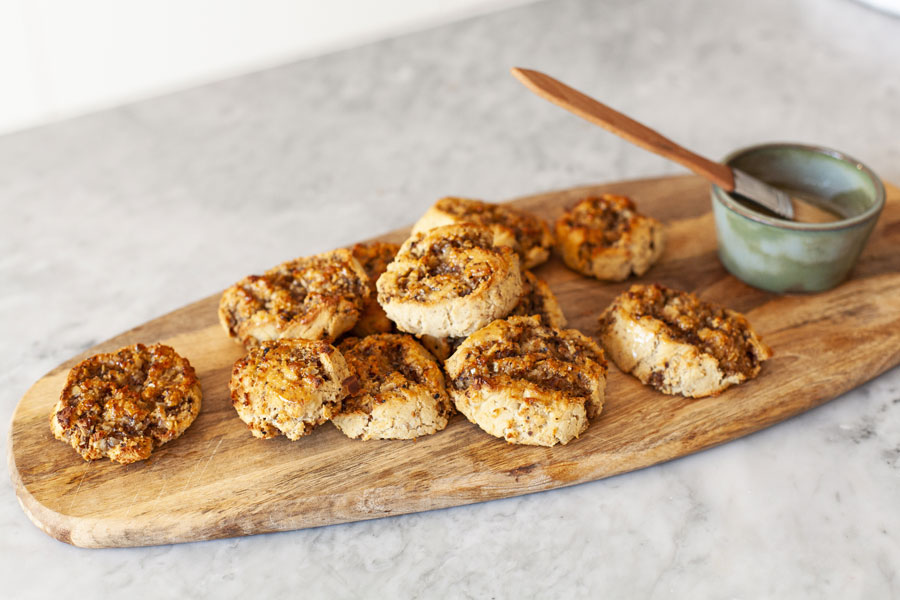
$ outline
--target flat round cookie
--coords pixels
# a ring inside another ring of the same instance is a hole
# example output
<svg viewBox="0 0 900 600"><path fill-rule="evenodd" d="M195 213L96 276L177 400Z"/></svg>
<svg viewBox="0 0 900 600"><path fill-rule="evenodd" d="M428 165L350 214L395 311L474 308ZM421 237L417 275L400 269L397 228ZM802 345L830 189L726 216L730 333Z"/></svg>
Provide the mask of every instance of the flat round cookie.
<svg viewBox="0 0 900 600"><path fill-rule="evenodd" d="M377 281L378 301L399 330L419 335L429 335L440 338L466 336L495 319L508 313L517 303L522 291L522 282L518 257L509 247L494 245L492 232L485 227L464 224L444 226L415 234L402 245L396 257Z"/></svg>
<svg viewBox="0 0 900 600"><path fill-rule="evenodd" d="M697 398L714 394L754 377L760 372L762 362L773 356L771 349L762 342L742 314L701 301L693 294L657 285L635 285L616 298L600 317L599 337L602 345L619 368L661 392Z"/></svg>
<svg viewBox="0 0 900 600"><path fill-rule="evenodd" d="M263 341L287 338L318 339L332 340L355 325L370 293L366 273L349 249L337 250L286 262L271 269L261 276L253 275L246 277L225 291L220 301L218 313L220 322L230 336L250 349Z"/></svg>
<svg viewBox="0 0 900 600"><path fill-rule="evenodd" d="M447 197L439 200L425 213L413 227L412 234L445 225L461 223L471 223L489 227L494 234L494 244L512 247L518 253L523 268L531 268L544 262L548 259L553 240L550 230L546 223L537 216L509 206L484 202L479 200L454 197Z"/></svg>
<svg viewBox="0 0 900 600"><path fill-rule="evenodd" d="M362 337L379 333L389 333L395 330L394 324L387 316L377 300L376 281L395 257L400 247L397 243L375 242L366 244L357 244L352 247L351 251L354 257L364 269L369 281L368 285L370 293L364 302L358 320L349 332L351 336Z"/></svg>
<svg viewBox="0 0 900 600"><path fill-rule="evenodd" d="M503 438L510 443L547 446L567 443L582 433L589 425L589 419L599 415L604 404L607 367L603 352L592 340L575 330L563 330L542 325L538 316L497 320L468 337L445 363L448 390L458 410L489 434Z"/></svg>
<svg viewBox="0 0 900 600"><path fill-rule="evenodd" d="M158 344L148 346L137 344L111 353L99 354L84 360L72 368L50 419L51 430L56 438L69 444L87 461L107 457L112 461L128 464L148 458L156 448L180 436L193 422L200 410L202 393L198 379L188 360L180 356L169 346Z"/></svg>
<svg viewBox="0 0 900 600"><path fill-rule="evenodd" d="M555 227L557 247L566 265L577 272L602 280L621 281L633 274L639 276L646 272L663 252L664 242L663 226L659 221L637 213L634 203L627 197L607 194L583 199L559 218Z"/></svg>
<svg viewBox="0 0 900 600"><path fill-rule="evenodd" d="M453 410L446 391L443 373L434 358L410 336L405 334L377 334L364 338L347 338L337 347L345 358L351 374L356 377L358 388L344 399L342 409L332 417L332 422L348 437L366 439L412 439L444 429Z"/></svg>
<svg viewBox="0 0 900 600"><path fill-rule="evenodd" d="M233 367L230 388L232 403L242 421L247 424L253 436L260 438L271 438L283 434L293 441L312 432L315 427L331 418L339 409L345 393L356 385L348 370L345 360L335 348L326 342L298 339L283 339L264 342L250 350L248 355L236 361Z"/></svg>

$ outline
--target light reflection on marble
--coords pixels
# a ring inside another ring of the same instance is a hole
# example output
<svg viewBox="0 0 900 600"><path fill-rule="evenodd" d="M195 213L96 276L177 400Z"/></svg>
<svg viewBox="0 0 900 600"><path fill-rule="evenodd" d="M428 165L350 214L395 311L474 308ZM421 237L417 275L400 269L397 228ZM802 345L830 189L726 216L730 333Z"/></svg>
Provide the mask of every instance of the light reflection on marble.
<svg viewBox="0 0 900 600"><path fill-rule="evenodd" d="M323 250L407 224L436 198L447 193L499 199L573 185L682 172L678 169L534 98L506 73L512 64L545 69L712 157L760 141L796 140L836 147L867 162L887 180L900 183L900 22L846 1L718 1L715 12L703 1L593 2L545 2L264 72L0 139L0 415L7 424L18 399L41 374L94 343L219 290L240 277L290 257ZM15 598L39 598L68 589L91 590L93 596L230 597L247 594L333 598L384 597L502 597L900 598L900 370L896 369L814 411L741 440L666 464L573 488L454 509L302 531L158 548L87 551L56 542L36 529L20 510L6 477L0 483L0 579Z"/></svg>

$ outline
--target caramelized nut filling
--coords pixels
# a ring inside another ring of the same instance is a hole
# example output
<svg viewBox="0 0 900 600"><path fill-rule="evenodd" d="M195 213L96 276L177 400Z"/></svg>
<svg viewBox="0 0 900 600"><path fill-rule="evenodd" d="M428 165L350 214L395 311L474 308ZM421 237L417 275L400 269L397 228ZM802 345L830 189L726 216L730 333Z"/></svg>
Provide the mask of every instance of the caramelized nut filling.
<svg viewBox="0 0 900 600"><path fill-rule="evenodd" d="M197 411L200 398L199 382L192 366L169 346L158 344L148 346L137 344L112 353L94 355L78 364L70 371L53 418L62 430L62 434L85 459L101 458L110 448L128 445L137 456L116 461L131 462L148 457L153 448L178 436L189 425Z"/></svg>
<svg viewBox="0 0 900 600"><path fill-rule="evenodd" d="M347 338L339 346L351 373L355 375L359 385L344 399L344 410L371 412L374 405L384 403L391 393L414 391L427 393L437 399L445 397L444 380L438 365L423 347L406 334L382 334L361 338ZM449 411L449 405L442 402L440 411Z"/></svg>
<svg viewBox="0 0 900 600"><path fill-rule="evenodd" d="M498 387L516 380L524 380L547 392L558 392L575 397L589 397L592 389L591 378L597 369L606 369L606 362L601 351L585 337L572 330L559 330L541 325L538 318L513 318L504 322L496 321L490 327L503 323L503 339L492 341L465 349L464 366L457 377L452 379L451 384L455 389L461 390L469 388Z"/></svg>
<svg viewBox="0 0 900 600"><path fill-rule="evenodd" d="M349 250L338 250L329 253L297 259L279 265L267 271L262 275L252 275L244 278L227 291L220 305L230 335L251 346L259 341L242 331L242 326L260 313L268 314L277 329L284 330L293 322L308 322L316 318L322 308L328 307L345 311L360 310L365 299L370 295L369 282L358 270L358 265Z"/></svg>
<svg viewBox="0 0 900 600"><path fill-rule="evenodd" d="M637 213L635 205L630 198L611 194L604 194L598 197L589 197L582 200L561 216L557 223L557 232L564 230L571 232L578 232L583 240L578 250L579 260L590 261L594 254L619 243L625 235L633 230L642 216Z"/></svg>
<svg viewBox="0 0 900 600"><path fill-rule="evenodd" d="M749 322L743 315L702 301L693 294L654 284L652 285L633 285L623 296L631 301L636 313L635 318L649 317L662 322L666 334L674 340L692 345L715 357L725 375L738 374L750 374L757 370L761 362L761 357L757 355L756 346L750 342L752 334Z"/></svg>
<svg viewBox="0 0 900 600"><path fill-rule="evenodd" d="M549 234L545 223L534 215L502 205L488 203L477 200L461 198L443 198L436 203L435 207L462 220L483 226L500 225L510 230L524 251L542 245Z"/></svg>
<svg viewBox="0 0 900 600"><path fill-rule="evenodd" d="M404 296L418 302L433 300L435 295L454 297L468 296L490 281L494 273L493 262L500 259L504 249L495 249L492 243L492 236L488 230L480 227L467 226L462 228L454 227L452 233L428 243L420 239L409 245L409 257L417 262L397 278L397 286ZM417 234L424 238L426 234Z"/></svg>

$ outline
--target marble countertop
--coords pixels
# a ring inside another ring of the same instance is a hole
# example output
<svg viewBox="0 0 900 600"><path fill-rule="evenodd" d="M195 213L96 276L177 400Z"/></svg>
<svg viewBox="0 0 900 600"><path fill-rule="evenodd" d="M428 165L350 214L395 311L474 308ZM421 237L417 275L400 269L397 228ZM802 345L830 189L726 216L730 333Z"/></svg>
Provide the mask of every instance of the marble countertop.
<svg viewBox="0 0 900 600"><path fill-rule="evenodd" d="M712 157L756 142L790 140L834 146L866 162L887 181L900 181L900 21L846 0L609 1L565 0L537 3L0 138L0 360L0 415L6 424L27 387L55 365L104 339L202 297L287 258L321 251L408 224L439 196L454 194L497 200L575 185L684 172L534 97L507 73L513 64L545 70ZM900 369L895 368L867 384L799 417L729 444L651 468L571 488L464 507L302 531L153 548L84 550L55 541L31 524L19 507L7 477L0 482L0 577L14 598L43 598L66 589L90 590L90 595L170 598L302 595L311 598L403 597L900 598Z"/></svg>

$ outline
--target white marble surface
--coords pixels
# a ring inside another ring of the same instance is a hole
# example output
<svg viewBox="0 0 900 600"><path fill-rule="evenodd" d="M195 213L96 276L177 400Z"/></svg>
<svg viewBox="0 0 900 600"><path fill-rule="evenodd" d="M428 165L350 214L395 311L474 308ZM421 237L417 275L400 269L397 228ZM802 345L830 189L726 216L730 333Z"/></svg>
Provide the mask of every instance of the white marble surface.
<svg viewBox="0 0 900 600"><path fill-rule="evenodd" d="M887 180L900 183L900 21L845 0L614 1L569 0L545 2L248 76L0 139L0 415L7 424L18 400L32 382L70 356L106 338L208 294L285 258L330 248L408 223L435 198L450 193L497 199L579 184L681 172L676 168L537 99L507 75L512 64L544 69L631 113L691 147L717 157L733 148L762 141L793 140L835 146L868 163ZM5 597L41 598L75 589L89 597L381 597L900 598L900 370L895 370L809 413L733 443L653 468L572 488L461 508L304 531L156 548L84 551L53 540L34 527L20 510L6 477L0 483L0 573Z"/></svg>

